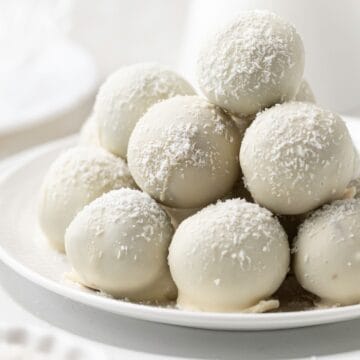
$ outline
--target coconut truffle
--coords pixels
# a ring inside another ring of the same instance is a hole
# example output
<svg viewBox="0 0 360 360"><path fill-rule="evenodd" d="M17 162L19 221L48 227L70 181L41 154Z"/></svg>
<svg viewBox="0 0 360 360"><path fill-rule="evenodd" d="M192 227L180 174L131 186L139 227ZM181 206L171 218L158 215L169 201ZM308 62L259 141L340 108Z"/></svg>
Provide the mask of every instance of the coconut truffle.
<svg viewBox="0 0 360 360"><path fill-rule="evenodd" d="M240 135L233 121L218 107L197 96L178 96L155 105L139 120L130 138L128 152L128 163L130 171L139 187L158 201L167 206L177 208L195 208L204 206L216 200L230 191L238 177L240 169L238 161L238 152L240 145Z"/></svg>
<svg viewBox="0 0 360 360"><path fill-rule="evenodd" d="M169 249L169 264L171 273L179 292L177 303L180 308L192 310L230 312L242 311L255 305L260 301L269 297L278 289L288 272L290 253L287 238L285 233L278 221L269 211L257 205L238 199L224 201L209 206L183 221L176 231Z"/></svg>
<svg viewBox="0 0 360 360"><path fill-rule="evenodd" d="M192 95L196 93L188 82L174 72L156 64L146 63L129 66L122 68L110 76L101 87L97 96L94 108L94 114L99 126L100 143L107 150L126 159L128 142L131 133L136 123L149 107L162 100L170 98L176 95Z"/></svg>
<svg viewBox="0 0 360 360"><path fill-rule="evenodd" d="M95 120L94 116L90 116L85 122L82 127L80 131L80 133L79 144L85 146L100 146L99 135L98 126L96 121Z"/></svg>
<svg viewBox="0 0 360 360"><path fill-rule="evenodd" d="M304 67L304 50L302 40L294 27L280 17L270 12L257 10L244 12L213 35L206 41L200 51L197 62L197 78L200 89L209 100L231 112L240 115L247 115L254 114L265 107L269 107L277 103L293 99L302 79Z"/></svg>
<svg viewBox="0 0 360 360"><path fill-rule="evenodd" d="M295 101L306 102L316 103L316 100L313 92L308 82L304 79L303 79L295 96L293 100Z"/></svg>
<svg viewBox="0 0 360 360"><path fill-rule="evenodd" d="M150 196L137 190L127 189L121 189L112 191L98 198L81 210L70 224L65 235L66 252L69 260L79 278L81 283L88 287L100 290L117 298L127 298L134 301L154 300L160 301L176 297L176 288L171 278L167 262L168 249L173 233L173 229L169 218L165 212Z"/></svg>
<svg viewBox="0 0 360 360"><path fill-rule="evenodd" d="M127 165L122 159L118 158L102 149L95 147L75 147L61 154L53 163L45 176L41 190L39 206L39 217L40 225L43 231L51 245L60 251L64 251L64 234L67 227L77 213L87 204L104 193L114 189L125 187L134 187L136 186L129 172Z"/></svg>
<svg viewBox="0 0 360 360"><path fill-rule="evenodd" d="M294 272L299 282L304 288L330 303L337 303L343 305L360 303L360 289L359 285L360 273L360 200L347 200L337 201L316 211L300 228L294 251Z"/></svg>
<svg viewBox="0 0 360 360"><path fill-rule="evenodd" d="M291 102L275 106L259 114L247 130L242 143L240 153L240 161L246 184L256 202L278 214L292 215L304 213L330 201L342 198L354 172L354 150L351 138L344 122L338 115L310 103Z"/></svg>

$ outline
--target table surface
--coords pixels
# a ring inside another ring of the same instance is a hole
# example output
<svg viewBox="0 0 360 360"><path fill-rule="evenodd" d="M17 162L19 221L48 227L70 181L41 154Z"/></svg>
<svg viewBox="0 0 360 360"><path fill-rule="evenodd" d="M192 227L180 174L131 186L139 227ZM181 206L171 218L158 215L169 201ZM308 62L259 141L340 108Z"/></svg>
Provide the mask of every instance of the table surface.
<svg viewBox="0 0 360 360"><path fill-rule="evenodd" d="M110 360L125 359L245 359L249 360L254 359L360 359L360 319L331 325L316 326L308 328L273 331L245 332L215 331L185 328L142 321L115 315L91 308L50 292L15 273L0 261L0 322L35 325L43 327L54 327L98 343L102 347ZM1 170L15 162L10 158L0 164Z"/></svg>

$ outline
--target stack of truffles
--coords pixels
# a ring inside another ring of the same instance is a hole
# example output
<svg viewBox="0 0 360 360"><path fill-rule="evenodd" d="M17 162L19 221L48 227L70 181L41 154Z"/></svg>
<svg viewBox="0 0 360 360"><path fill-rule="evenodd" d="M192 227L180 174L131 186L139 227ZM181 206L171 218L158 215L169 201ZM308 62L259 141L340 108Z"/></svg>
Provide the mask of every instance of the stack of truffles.
<svg viewBox="0 0 360 360"><path fill-rule="evenodd" d="M49 242L60 251L65 252L81 284L119 298L135 301L161 303L177 299L177 306L182 309L222 312L267 311L278 307L280 302L272 297L290 272L304 289L333 306L360 303L360 200L355 198L360 181L353 181L359 174L358 156L347 128L340 116L317 105L309 86L303 78L304 52L302 40L293 26L275 14L265 11L243 12L204 42L197 59L197 83L202 95L198 95L189 83L171 70L155 64L138 64L122 68L110 76L100 88L92 114L82 130L80 144L60 155L50 167L42 185L39 212L40 225Z"/></svg>

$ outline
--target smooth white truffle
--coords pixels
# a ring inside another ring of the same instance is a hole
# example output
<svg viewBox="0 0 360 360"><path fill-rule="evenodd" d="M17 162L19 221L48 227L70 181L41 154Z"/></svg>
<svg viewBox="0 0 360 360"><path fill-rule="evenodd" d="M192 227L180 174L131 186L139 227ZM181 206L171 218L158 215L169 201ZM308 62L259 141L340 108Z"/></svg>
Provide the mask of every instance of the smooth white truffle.
<svg viewBox="0 0 360 360"><path fill-rule="evenodd" d="M240 115L247 115L254 114L263 108L271 106L277 103L293 99L302 79L304 67L304 50L302 40L294 27L278 16L270 12L257 10L244 12L217 32L205 42L199 54L197 62L197 78L200 89L209 100L233 113Z"/></svg>
<svg viewBox="0 0 360 360"><path fill-rule="evenodd" d="M238 161L238 152L240 145L240 135L233 121L218 107L197 96L178 96L155 105L141 118L135 127L129 142L128 155L128 163L130 171L139 187L164 205L177 208L192 208L201 207L214 201L227 193L231 189L238 177L240 169Z"/></svg>
<svg viewBox="0 0 360 360"><path fill-rule="evenodd" d="M312 90L308 82L304 79L303 79L293 100L296 101L307 102L316 103L316 99Z"/></svg>
<svg viewBox="0 0 360 360"><path fill-rule="evenodd" d="M173 71L159 65L150 63L143 63L129 66L122 68L111 75L109 77L101 87L97 96L94 108L94 115L99 125L100 144L109 151L126 159L128 142L130 136L136 123L147 110L152 105L162 100L178 95L191 95L195 94L193 89L189 83Z"/></svg>
<svg viewBox="0 0 360 360"><path fill-rule="evenodd" d="M311 210L327 202L342 198L354 172L354 150L352 141L344 121L337 115L310 103L291 102L275 106L258 114L254 121L246 131L240 150L240 161L246 184L256 202L278 214L300 214Z"/></svg>
<svg viewBox="0 0 360 360"><path fill-rule="evenodd" d="M98 125L96 121L95 120L94 116L90 116L84 123L80 131L80 133L79 144L85 146L100 146L99 134Z"/></svg>
<svg viewBox="0 0 360 360"><path fill-rule="evenodd" d="M354 200L337 201L318 210L301 226L296 241L294 252L294 272L300 284L307 290L315 294L327 302L345 305L360 303L360 288L359 284L360 274L360 201Z"/></svg>
<svg viewBox="0 0 360 360"><path fill-rule="evenodd" d="M121 189L112 191L98 198L81 210L70 224L65 235L66 252L69 260L79 278L81 283L91 288L100 290L117 298L127 298L134 301L155 300L159 301L176 297L176 288L171 278L167 262L168 249L173 233L173 229L169 218L163 209L148 195L137 190L127 189Z"/></svg>
<svg viewBox="0 0 360 360"><path fill-rule="evenodd" d="M64 251L64 234L67 227L77 213L87 204L104 193L117 188L126 187L136 187L126 164L121 158L118 158L102 149L95 147L75 147L61 154L53 163L50 167L44 179L41 189L39 207L39 219L40 225L43 231L51 245L60 251Z"/></svg>
<svg viewBox="0 0 360 360"><path fill-rule="evenodd" d="M267 210L257 205L238 199L234 199L208 206L182 222L176 231L169 249L169 264L171 273L179 292L177 303L180 308L204 311L236 312L244 310L255 305L260 301L268 298L278 289L285 277L289 266L290 252L286 234L275 217Z"/></svg>

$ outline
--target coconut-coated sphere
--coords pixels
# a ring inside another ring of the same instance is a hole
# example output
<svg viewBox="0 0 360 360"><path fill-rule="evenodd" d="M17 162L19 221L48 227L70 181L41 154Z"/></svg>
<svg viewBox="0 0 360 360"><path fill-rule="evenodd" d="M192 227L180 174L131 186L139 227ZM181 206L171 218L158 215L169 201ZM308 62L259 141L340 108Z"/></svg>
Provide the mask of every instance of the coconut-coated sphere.
<svg viewBox="0 0 360 360"><path fill-rule="evenodd" d="M45 176L42 186L40 196L39 209L38 207L40 225L43 231L51 245L60 251L64 251L64 234L67 227L77 213L86 205L104 193L114 189L125 187L136 187L126 164L121 158L118 158L102 149L95 147L86 147L82 146L72 148L61 154L53 163Z"/></svg>
<svg viewBox="0 0 360 360"><path fill-rule="evenodd" d="M306 102L316 103L316 100L313 92L308 82L304 79L301 82L297 92L293 100L295 101Z"/></svg>
<svg viewBox="0 0 360 360"><path fill-rule="evenodd" d="M142 63L121 68L110 76L101 87L97 96L94 108L94 115L99 125L100 144L109 151L126 159L127 152L127 148L130 135L135 125L140 118L148 109L152 105L162 100L170 98L176 95L191 95L195 94L193 89L189 83L173 71L159 65L151 63Z"/></svg>
<svg viewBox="0 0 360 360"><path fill-rule="evenodd" d="M294 272L300 284L307 290L317 295L322 299L331 303L338 303L343 305L360 303L360 289L359 285L360 271L360 199L337 201L318 210L301 226L296 241L294 252Z"/></svg>
<svg viewBox="0 0 360 360"><path fill-rule="evenodd" d="M129 142L128 155L128 163L130 171L139 187L164 205L177 208L195 208L204 206L216 200L227 193L231 189L238 177L240 169L238 161L238 152L240 145L240 135L233 121L218 107L197 96L178 96L154 105L139 121L135 127Z"/></svg>
<svg viewBox="0 0 360 360"><path fill-rule="evenodd" d="M79 144L85 146L100 146L99 136L98 125L96 121L95 120L94 116L90 116L84 123L80 131L80 133Z"/></svg>
<svg viewBox="0 0 360 360"><path fill-rule="evenodd" d="M267 210L257 205L238 199L234 199L208 206L182 222L177 229L169 249L169 264L171 273L179 292L177 303L179 308L204 311L234 312L246 309L269 297L278 289L285 277L289 266L290 253L286 235L276 218Z"/></svg>
<svg viewBox="0 0 360 360"><path fill-rule="evenodd" d="M148 300L162 300L168 297L176 297L176 289L171 279L167 262L168 249L173 233L173 228L169 218L163 209L148 195L137 190L127 189L120 189L109 192L98 198L84 208L76 216L67 229L65 237L66 251L69 260L82 284L104 292L118 298L128 298L135 301Z"/></svg>
<svg viewBox="0 0 360 360"><path fill-rule="evenodd" d="M304 67L304 49L302 41L295 28L280 17L270 12L257 10L253 11L246 11L208 38L201 49L197 61L197 78L200 89L209 100L235 114L242 115L254 114L263 108L271 106L277 103L293 99L302 79Z"/></svg>
<svg viewBox="0 0 360 360"><path fill-rule="evenodd" d="M246 131L240 150L240 161L246 184L256 202L276 213L288 215L305 213L327 202L342 198L354 172L354 150L351 137L343 120L336 114L310 103L300 102L290 102L275 106L258 114L255 120Z"/></svg>

